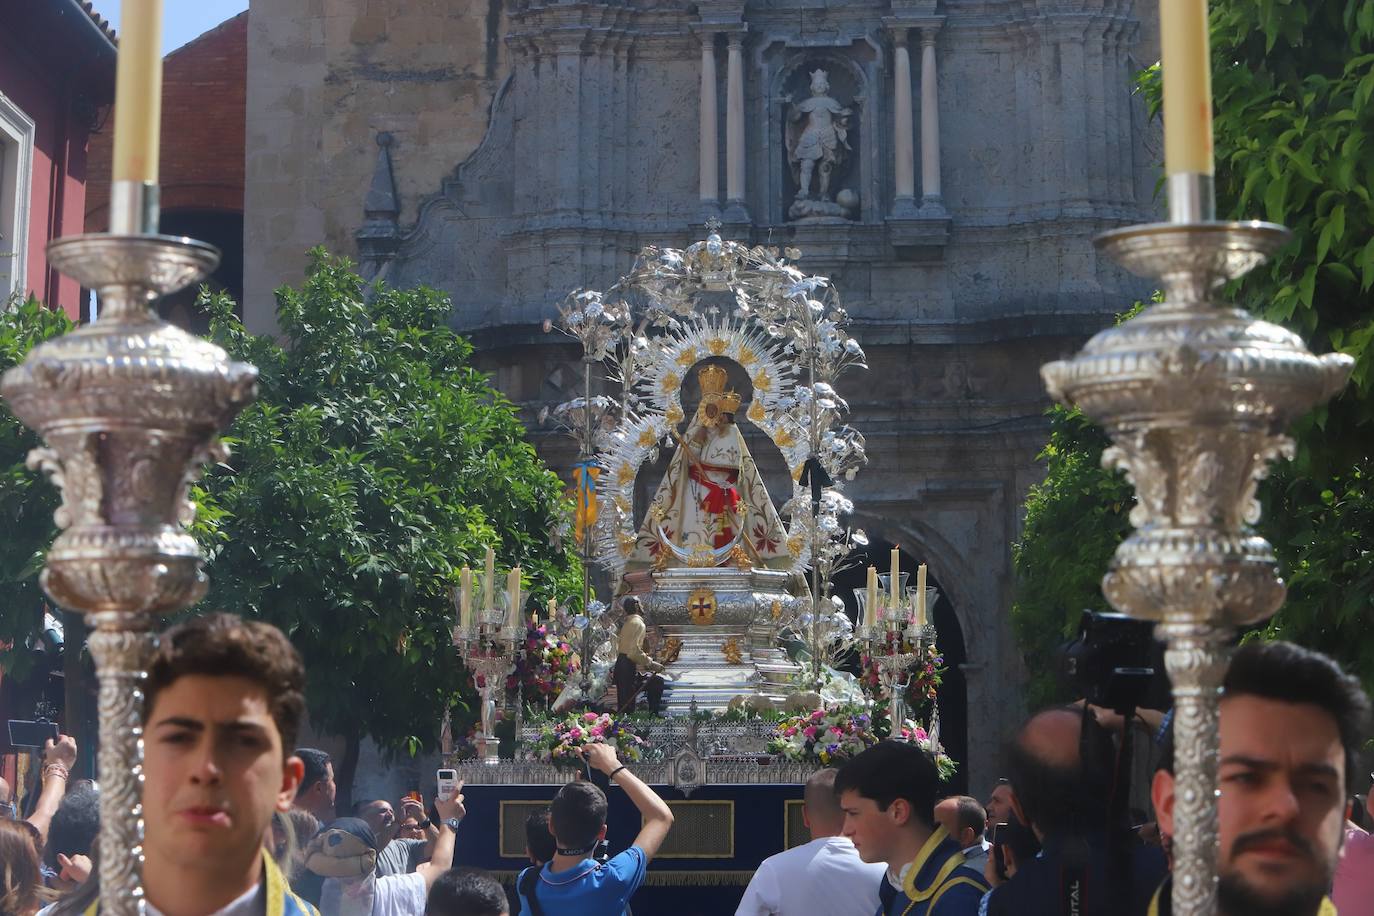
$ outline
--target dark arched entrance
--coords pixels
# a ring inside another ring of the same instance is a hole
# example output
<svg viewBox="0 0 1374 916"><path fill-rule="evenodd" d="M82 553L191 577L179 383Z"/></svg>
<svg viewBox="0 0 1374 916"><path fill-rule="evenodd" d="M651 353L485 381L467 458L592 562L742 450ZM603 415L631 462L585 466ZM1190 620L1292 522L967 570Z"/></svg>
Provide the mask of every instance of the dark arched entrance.
<svg viewBox="0 0 1374 916"><path fill-rule="evenodd" d="M935 565L927 558L903 548L900 553L901 568L914 573L920 562L927 562L927 585L939 589L940 596L933 609L933 620L937 630L937 644L943 656L946 669L937 701L941 723L941 740L948 754L961 765L948 786L950 793L967 793L968 740L967 687L962 665L967 659L962 631L950 597L940 583ZM883 574L890 568L890 552L894 544L874 538L868 547L851 555L854 565L834 575L834 593L842 598L851 617L857 619L857 604L852 590L865 587L867 565L873 565Z"/></svg>

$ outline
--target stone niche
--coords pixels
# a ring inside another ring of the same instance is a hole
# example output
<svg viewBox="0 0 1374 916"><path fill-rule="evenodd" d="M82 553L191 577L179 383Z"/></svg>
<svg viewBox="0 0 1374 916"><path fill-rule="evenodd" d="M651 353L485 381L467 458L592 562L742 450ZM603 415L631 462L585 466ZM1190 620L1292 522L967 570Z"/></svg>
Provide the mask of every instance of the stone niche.
<svg viewBox="0 0 1374 916"><path fill-rule="evenodd" d="M795 48L779 42L761 49L762 68L767 81L766 140L768 206L765 218L769 224L836 224L881 222L878 126L873 88L878 84L879 50L862 37L847 46ZM805 195L799 181L810 173Z"/></svg>

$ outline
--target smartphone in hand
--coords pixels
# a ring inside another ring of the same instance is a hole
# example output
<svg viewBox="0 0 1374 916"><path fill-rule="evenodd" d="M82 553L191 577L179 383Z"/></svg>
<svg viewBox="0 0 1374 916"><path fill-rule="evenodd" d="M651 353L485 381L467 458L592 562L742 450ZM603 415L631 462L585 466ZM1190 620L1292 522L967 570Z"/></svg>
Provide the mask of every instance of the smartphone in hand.
<svg viewBox="0 0 1374 916"><path fill-rule="evenodd" d="M451 768L439 768L436 773L437 791L438 797L446 801L450 800L456 794L458 779L456 770Z"/></svg>

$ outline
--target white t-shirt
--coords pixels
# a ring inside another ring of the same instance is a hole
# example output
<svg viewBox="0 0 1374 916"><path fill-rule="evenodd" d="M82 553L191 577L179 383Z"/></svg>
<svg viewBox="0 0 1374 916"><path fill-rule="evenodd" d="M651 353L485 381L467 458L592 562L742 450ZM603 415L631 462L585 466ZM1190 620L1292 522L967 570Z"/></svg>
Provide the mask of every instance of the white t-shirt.
<svg viewBox="0 0 1374 916"><path fill-rule="evenodd" d="M887 868L881 863L869 864L862 861L852 843L845 837L824 837L769 857L762 862L752 878L736 911L736 916L800 916L823 913L827 916L872 916L880 906L879 887Z"/></svg>
<svg viewBox="0 0 1374 916"><path fill-rule="evenodd" d="M381 877L370 875L362 879L343 880L329 877L324 883L320 909L322 916L423 916L426 904L427 890L424 878L419 872Z"/></svg>

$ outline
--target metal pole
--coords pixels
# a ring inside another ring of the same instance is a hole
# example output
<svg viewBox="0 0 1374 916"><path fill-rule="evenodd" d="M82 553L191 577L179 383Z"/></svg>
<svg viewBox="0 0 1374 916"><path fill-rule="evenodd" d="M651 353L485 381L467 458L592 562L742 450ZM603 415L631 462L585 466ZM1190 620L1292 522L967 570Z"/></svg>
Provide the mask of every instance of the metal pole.
<svg viewBox="0 0 1374 916"><path fill-rule="evenodd" d="M584 580L582 613L588 624L582 629L582 669L580 683L581 700L585 704L591 704L591 620L589 609L591 598L590 567L591 561L591 529L582 531L581 548ZM593 429L591 395L591 358L584 354L583 360L584 372L584 433L580 453L580 460L583 464L583 475L587 474L586 462L590 460L593 453L592 442ZM584 478L583 486L587 485Z"/></svg>

